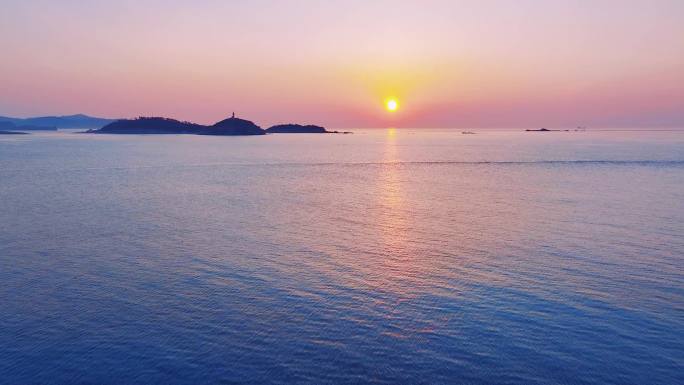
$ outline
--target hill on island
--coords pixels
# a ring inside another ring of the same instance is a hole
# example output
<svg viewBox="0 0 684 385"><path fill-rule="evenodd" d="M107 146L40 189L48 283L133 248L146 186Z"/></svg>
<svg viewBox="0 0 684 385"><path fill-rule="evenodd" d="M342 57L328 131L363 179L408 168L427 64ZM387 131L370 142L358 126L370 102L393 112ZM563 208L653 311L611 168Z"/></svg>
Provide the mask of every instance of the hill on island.
<svg viewBox="0 0 684 385"><path fill-rule="evenodd" d="M254 123L248 120L237 118L233 115L232 117L221 121L211 126L205 127L207 128L198 133L204 135L263 135L267 132Z"/></svg>
<svg viewBox="0 0 684 385"><path fill-rule="evenodd" d="M141 117L134 119L125 119L114 121L99 129L86 131L90 133L135 134L197 134L206 127L201 125L162 117Z"/></svg>
<svg viewBox="0 0 684 385"><path fill-rule="evenodd" d="M0 116L0 122L9 122L17 126L17 128L24 130L54 130L62 128L99 128L115 121L115 119L108 119L93 117L81 114L74 115L58 116L51 116L24 118L17 118Z"/></svg>

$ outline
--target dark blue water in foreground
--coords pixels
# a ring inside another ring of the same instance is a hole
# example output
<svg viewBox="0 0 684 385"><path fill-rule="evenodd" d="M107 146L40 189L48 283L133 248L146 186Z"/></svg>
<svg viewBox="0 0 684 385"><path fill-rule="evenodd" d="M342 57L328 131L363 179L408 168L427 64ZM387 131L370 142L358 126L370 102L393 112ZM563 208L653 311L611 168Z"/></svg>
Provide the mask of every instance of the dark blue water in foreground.
<svg viewBox="0 0 684 385"><path fill-rule="evenodd" d="M456 131L369 130L350 135L275 135L247 138L221 138L192 136L98 136L50 133L0 139L0 384L384 383L389 384L684 384L684 132L531 133L493 132L463 135Z"/></svg>

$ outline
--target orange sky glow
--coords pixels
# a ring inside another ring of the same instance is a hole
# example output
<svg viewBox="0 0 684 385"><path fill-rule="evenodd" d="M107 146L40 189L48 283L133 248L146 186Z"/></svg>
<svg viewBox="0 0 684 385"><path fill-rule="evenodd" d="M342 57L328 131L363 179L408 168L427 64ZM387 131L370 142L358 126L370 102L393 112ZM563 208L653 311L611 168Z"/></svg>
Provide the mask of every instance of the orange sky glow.
<svg viewBox="0 0 684 385"><path fill-rule="evenodd" d="M0 63L0 115L20 116L81 113L107 117L125 117L159 115L205 123L221 120L233 111L262 125L289 122L322 124L331 127L525 127L529 126L684 127L684 1L530 1L369 1L322 2L308 1L102 1L6 1L0 14L0 44L4 56ZM396 98L401 107L391 114L385 109L388 98Z"/></svg>

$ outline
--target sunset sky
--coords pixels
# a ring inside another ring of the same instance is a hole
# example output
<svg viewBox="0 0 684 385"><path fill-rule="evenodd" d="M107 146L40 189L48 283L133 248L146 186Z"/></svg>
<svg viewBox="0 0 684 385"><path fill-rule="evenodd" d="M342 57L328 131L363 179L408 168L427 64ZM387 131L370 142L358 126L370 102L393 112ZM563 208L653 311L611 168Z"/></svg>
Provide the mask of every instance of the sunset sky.
<svg viewBox="0 0 684 385"><path fill-rule="evenodd" d="M21 116L82 113L107 117L125 117L159 115L205 123L217 121L234 112L263 126L283 122L315 123L333 127L570 127L684 127L684 0L486 1L175 1L171 0L49 1L2 0L0 15L0 115ZM384 105L388 97L399 100L398 111L388 112Z"/></svg>

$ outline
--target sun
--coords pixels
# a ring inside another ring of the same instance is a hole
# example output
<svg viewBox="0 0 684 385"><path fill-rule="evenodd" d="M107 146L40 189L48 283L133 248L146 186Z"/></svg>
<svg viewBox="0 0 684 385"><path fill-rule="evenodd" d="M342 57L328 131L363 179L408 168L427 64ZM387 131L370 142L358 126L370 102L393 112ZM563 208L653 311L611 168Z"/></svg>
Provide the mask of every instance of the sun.
<svg viewBox="0 0 684 385"><path fill-rule="evenodd" d="M386 101L386 109L391 112L393 112L397 110L399 106L397 100L395 99L390 99Z"/></svg>

